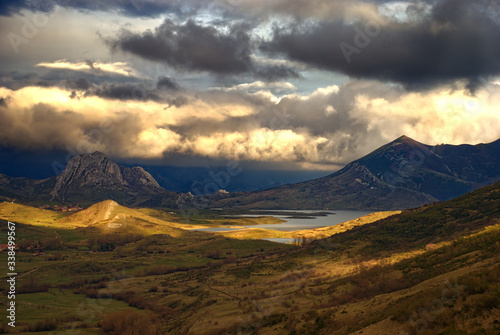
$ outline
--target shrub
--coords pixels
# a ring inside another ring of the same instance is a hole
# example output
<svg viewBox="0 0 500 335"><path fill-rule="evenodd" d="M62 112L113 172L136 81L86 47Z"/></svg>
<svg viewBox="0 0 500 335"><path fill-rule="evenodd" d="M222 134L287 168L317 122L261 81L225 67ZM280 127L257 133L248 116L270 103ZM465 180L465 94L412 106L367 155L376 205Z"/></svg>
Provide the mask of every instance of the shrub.
<svg viewBox="0 0 500 335"><path fill-rule="evenodd" d="M167 265L157 265L159 266L155 266L145 271L146 275L159 275L168 274L176 271L176 267Z"/></svg>
<svg viewBox="0 0 500 335"><path fill-rule="evenodd" d="M213 249L215 250L210 250L206 252L205 257L213 259L220 259L222 254L222 251L219 249Z"/></svg>
<svg viewBox="0 0 500 335"><path fill-rule="evenodd" d="M27 327L27 331L32 332L38 332L51 331L57 329L57 321L52 319L50 320L39 321L33 324L31 324Z"/></svg>
<svg viewBox="0 0 500 335"><path fill-rule="evenodd" d="M153 318L149 315L145 314L140 314L130 310L126 310L105 315L103 321L100 322L100 326L104 332L104 333L114 335L155 335L159 334Z"/></svg>
<svg viewBox="0 0 500 335"><path fill-rule="evenodd" d="M49 285L39 283L35 282L35 278L32 278L18 289L17 293L20 294L27 294L32 293L47 292L49 288Z"/></svg>

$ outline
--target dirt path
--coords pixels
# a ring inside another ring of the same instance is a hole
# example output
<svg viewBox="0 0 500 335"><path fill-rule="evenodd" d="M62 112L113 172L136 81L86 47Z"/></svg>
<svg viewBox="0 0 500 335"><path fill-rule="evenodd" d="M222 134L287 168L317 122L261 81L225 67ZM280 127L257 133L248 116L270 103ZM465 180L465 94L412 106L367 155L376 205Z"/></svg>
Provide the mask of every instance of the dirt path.
<svg viewBox="0 0 500 335"><path fill-rule="evenodd" d="M21 274L16 277L19 278L20 278L25 276L29 274L34 272L35 271L39 269L39 267L35 267L37 268L34 268L30 270L27 272Z"/></svg>

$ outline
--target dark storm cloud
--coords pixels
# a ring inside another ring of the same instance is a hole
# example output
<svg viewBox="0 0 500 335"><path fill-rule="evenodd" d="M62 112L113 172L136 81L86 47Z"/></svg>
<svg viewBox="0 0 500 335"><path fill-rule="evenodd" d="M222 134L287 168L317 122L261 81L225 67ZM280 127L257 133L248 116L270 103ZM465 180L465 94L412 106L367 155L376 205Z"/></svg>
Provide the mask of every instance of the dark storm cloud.
<svg viewBox="0 0 500 335"><path fill-rule="evenodd" d="M343 73L356 78L368 78L401 83L413 89L430 85L451 82L458 79L469 79L469 87L474 89L483 77L500 74L500 22L492 13L498 13L498 1L486 1L444 0L436 2L428 16L417 10L409 9L414 17L408 22L398 22L394 21L384 24L366 22L349 23L343 20L323 21L312 26L305 26L298 23L291 27L277 28L271 41L262 45L262 49L275 54L284 54L290 59L300 61L320 68Z"/></svg>
<svg viewBox="0 0 500 335"><path fill-rule="evenodd" d="M166 109L169 108L173 106L177 108L179 108L188 104L189 103L189 99L187 97L183 96L178 96L176 97L171 97L167 98L167 100L168 106L164 108Z"/></svg>
<svg viewBox="0 0 500 335"><path fill-rule="evenodd" d="M35 86L42 87L59 87L64 89L71 90L70 98L77 98L91 96L96 96L107 99L117 99L126 101L130 100L164 102L168 105L173 105L178 106L182 105L181 100L177 101L175 96L167 96L164 91L178 91L182 88L173 79L162 76L158 78L158 82L148 81L143 81L129 77L127 82L123 81L124 76L97 76L91 73L83 73L76 71L63 69L64 70L51 70L44 74L31 73L27 74L14 72L9 74L0 74L0 86L15 90L21 89L25 87ZM75 77L77 72L79 76Z"/></svg>
<svg viewBox="0 0 500 335"><path fill-rule="evenodd" d="M54 2L50 1L42 1L18 0L5 0L0 2L0 15L8 15L19 12L22 9L26 9L34 11L39 11L48 12L54 10Z"/></svg>
<svg viewBox="0 0 500 335"><path fill-rule="evenodd" d="M9 97L0 97L0 107L7 107L7 104L9 100Z"/></svg>
<svg viewBox="0 0 500 335"><path fill-rule="evenodd" d="M128 113L120 113L106 118L104 127L103 118L95 119L80 113L69 110L60 112L54 105L39 103L21 111L15 108L11 109L0 107L0 144L26 149L54 149L75 150L87 152L91 152L105 148L114 153L120 154L125 151L131 138L136 138L142 131L144 124L139 116Z"/></svg>
<svg viewBox="0 0 500 335"><path fill-rule="evenodd" d="M131 100L142 101L155 101L159 102L165 100L157 94L156 90L150 88L150 87L140 84L135 84L115 83L113 84L103 84L88 90L85 92L85 96L92 95L107 99Z"/></svg>
<svg viewBox="0 0 500 335"><path fill-rule="evenodd" d="M179 88L179 86L176 81L172 79L165 76L160 76L158 79L157 83L157 87L158 89L169 90L178 90Z"/></svg>
<svg viewBox="0 0 500 335"><path fill-rule="evenodd" d="M0 108L0 120L2 121L0 127L0 142L4 144L24 148L32 148L37 146L47 148L57 147L58 148L63 148L63 143L67 143L79 130L74 124L78 122L83 122L83 118L78 114L68 111L61 113L57 113L53 107L47 104L40 103L33 106L23 114L17 110L8 108ZM60 131L65 128L67 131ZM29 114L29 119L25 116Z"/></svg>
<svg viewBox="0 0 500 335"><path fill-rule="evenodd" d="M9 73L0 73L0 86L8 88L13 90L17 90L29 86L34 86L45 87L60 86L63 81L64 81L64 77L54 76L51 74L40 75L36 73L23 73L14 71Z"/></svg>
<svg viewBox="0 0 500 335"><path fill-rule="evenodd" d="M118 39L108 42L113 49L129 52L149 60L162 62L178 69L205 71L223 74L247 72L251 65L250 52L252 44L244 26L233 26L229 34L222 34L212 27L203 27L192 21L179 25L168 19L153 31L147 31L141 34L136 34L125 30Z"/></svg>
<svg viewBox="0 0 500 335"><path fill-rule="evenodd" d="M166 89L160 85L156 85L151 82L129 83L105 83L98 85L94 85L83 78L80 78L74 81L68 80L66 86L68 88L80 91L80 94L74 91L72 92L71 97L76 98L82 97L95 96L106 99L116 99L124 101L152 101L167 104L167 108L173 105L174 106L179 107L183 105L187 102L183 96L173 96L162 94L164 90L176 91L180 89L178 85L173 88ZM166 77L160 77L159 82L163 82L164 86ZM175 85L175 80L170 83Z"/></svg>
<svg viewBox="0 0 500 335"><path fill-rule="evenodd" d="M98 85L108 83L117 83L127 81L139 83L139 79L133 78L119 74L94 71L90 72L80 71L69 69L43 69L37 68L35 72L20 72L16 71L10 72L0 72L0 86L15 90L28 86L55 87L53 86L66 87L72 89L87 89L92 85Z"/></svg>
<svg viewBox="0 0 500 335"><path fill-rule="evenodd" d="M93 85L88 79L81 77L74 80L68 79L66 81L66 87L72 89L83 90L87 90L94 86Z"/></svg>
<svg viewBox="0 0 500 335"><path fill-rule="evenodd" d="M249 27L245 25L232 25L227 33L222 33L213 27L201 26L191 20L184 24L178 24L168 19L153 31L147 31L141 34L125 31L116 39L107 40L108 45L115 51L119 50L131 53L148 60L164 63L178 70L189 71L206 71L218 75L231 75L247 73L253 74L257 77L269 80L275 80L285 78L296 78L300 77L296 70L285 66L259 67L253 63L251 56L253 49L253 43L248 33Z"/></svg>
<svg viewBox="0 0 500 335"><path fill-rule="evenodd" d="M255 68L254 73L255 77L271 82L286 78L300 79L302 76L298 71L293 68L287 66L281 65L276 66L266 66L259 68Z"/></svg>

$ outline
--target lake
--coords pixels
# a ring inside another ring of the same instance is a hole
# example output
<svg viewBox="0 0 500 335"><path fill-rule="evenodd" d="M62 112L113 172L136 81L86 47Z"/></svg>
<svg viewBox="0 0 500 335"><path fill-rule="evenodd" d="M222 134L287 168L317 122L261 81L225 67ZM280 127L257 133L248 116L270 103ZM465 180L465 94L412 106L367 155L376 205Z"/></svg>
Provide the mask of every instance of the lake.
<svg viewBox="0 0 500 335"><path fill-rule="evenodd" d="M217 232L239 230L246 228L251 228L268 229L282 231L296 231L306 229L311 229L329 226L331 226L355 219L372 213L372 211L346 210L342 210L323 212L308 210L283 210L279 211L273 211L271 215L265 214L254 214L232 215L229 217L254 217L271 216L287 221L280 224L271 224L257 225L241 226L245 228L214 228L198 229L198 231Z"/></svg>

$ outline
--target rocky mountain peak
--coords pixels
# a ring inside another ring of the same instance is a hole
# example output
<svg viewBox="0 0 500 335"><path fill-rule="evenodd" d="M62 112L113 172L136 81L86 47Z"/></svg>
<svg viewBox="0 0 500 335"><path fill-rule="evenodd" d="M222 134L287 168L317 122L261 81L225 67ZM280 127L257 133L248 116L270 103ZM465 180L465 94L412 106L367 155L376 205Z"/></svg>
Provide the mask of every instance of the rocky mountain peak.
<svg viewBox="0 0 500 335"><path fill-rule="evenodd" d="M155 193L163 190L152 176L141 167L135 167L131 168L119 165L109 159L102 152L95 152L91 154L82 154L71 158L63 172L57 178L56 184L51 194L53 199L62 201L66 201L68 197L73 198L77 195L88 196L95 192L106 192L112 195L125 195L139 193Z"/></svg>

